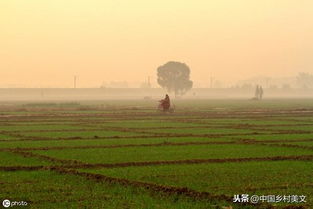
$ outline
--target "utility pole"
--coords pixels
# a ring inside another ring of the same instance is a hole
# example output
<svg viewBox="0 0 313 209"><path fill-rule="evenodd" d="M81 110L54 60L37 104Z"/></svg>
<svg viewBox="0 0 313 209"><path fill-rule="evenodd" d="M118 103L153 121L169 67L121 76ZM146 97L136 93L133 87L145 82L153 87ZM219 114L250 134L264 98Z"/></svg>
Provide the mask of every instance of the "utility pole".
<svg viewBox="0 0 313 209"><path fill-rule="evenodd" d="M212 90L213 86L213 83L214 79L211 75L210 80L210 87Z"/></svg>
<svg viewBox="0 0 313 209"><path fill-rule="evenodd" d="M76 89L77 76L75 74L74 79L74 89Z"/></svg>
<svg viewBox="0 0 313 209"><path fill-rule="evenodd" d="M149 75L148 78L148 88L151 88L150 77Z"/></svg>

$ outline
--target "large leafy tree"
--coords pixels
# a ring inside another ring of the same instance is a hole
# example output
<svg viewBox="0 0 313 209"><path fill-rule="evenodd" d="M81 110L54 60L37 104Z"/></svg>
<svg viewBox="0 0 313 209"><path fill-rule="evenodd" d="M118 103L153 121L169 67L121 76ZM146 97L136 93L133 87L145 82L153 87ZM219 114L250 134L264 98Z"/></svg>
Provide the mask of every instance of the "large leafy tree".
<svg viewBox="0 0 313 209"><path fill-rule="evenodd" d="M157 80L159 85L164 88L168 91L170 92L174 92L176 98L177 95L182 95L192 88L193 84L193 83L190 79L190 70L188 66L184 63L183 63L171 61L163 65L159 67L158 66L157 73L158 78Z"/></svg>

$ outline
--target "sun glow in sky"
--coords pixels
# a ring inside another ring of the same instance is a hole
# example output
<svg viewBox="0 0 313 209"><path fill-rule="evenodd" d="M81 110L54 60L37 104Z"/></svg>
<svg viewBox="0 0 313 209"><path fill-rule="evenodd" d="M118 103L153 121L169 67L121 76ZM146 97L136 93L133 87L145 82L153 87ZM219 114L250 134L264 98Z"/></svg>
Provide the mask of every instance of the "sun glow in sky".
<svg viewBox="0 0 313 209"><path fill-rule="evenodd" d="M258 75L279 76L292 76L301 71L313 73L313 0L265 0L261 1L241 0L161 0L157 1L133 0L1 0L0 8L0 86L43 87L71 87L73 76L78 74L80 87L99 87L102 82L116 81L141 82L149 76L156 80L156 68L169 60L186 62L191 68L191 78L195 84L209 82L211 76L224 81L232 81Z"/></svg>

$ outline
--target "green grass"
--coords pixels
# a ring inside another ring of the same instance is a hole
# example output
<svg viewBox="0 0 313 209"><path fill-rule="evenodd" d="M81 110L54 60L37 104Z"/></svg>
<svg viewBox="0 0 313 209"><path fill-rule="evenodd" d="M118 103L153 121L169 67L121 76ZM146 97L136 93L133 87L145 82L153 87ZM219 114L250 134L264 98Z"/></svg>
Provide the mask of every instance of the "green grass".
<svg viewBox="0 0 313 209"><path fill-rule="evenodd" d="M6 134L0 134L0 140L8 140L17 139L18 137L11 136Z"/></svg>
<svg viewBox="0 0 313 209"><path fill-rule="evenodd" d="M1 125L0 127L0 131L12 132L12 133L16 132L31 131L50 130L73 130L73 131L82 129L80 128L82 127L72 126L73 125L59 124L50 125L34 124L28 123L28 125L24 126L20 124L12 125L5 125L7 126Z"/></svg>
<svg viewBox="0 0 313 209"><path fill-rule="evenodd" d="M0 188L1 197L11 200L18 201L28 201L31 208L46 208L53 209L66 208L70 209L83 208L95 208L116 209L120 208L137 209L143 209L150 208L154 209L165 208L189 208L202 209L209 208L217 204L213 201L196 201L187 198L175 196L167 196L163 194L151 194L144 189L111 184L86 179L82 177L56 173L47 171L20 171L16 172L0 172L0 183L5 182ZM230 203L222 202L218 203L226 206Z"/></svg>
<svg viewBox="0 0 313 209"><path fill-rule="evenodd" d="M120 168L100 169L86 169L81 171L89 172L133 180L175 186L192 188L198 191L203 191L212 192L216 194L225 194L229 195L249 193L254 194L265 195L274 191L278 191L282 194L301 194L305 191L307 196L312 196L313 192L311 189L313 182L313 175L312 170L313 166L313 162L307 161L273 161L271 162L258 161L254 162L230 163L215 163L205 164L183 165L165 165L155 166L133 167ZM308 185L307 189L302 185ZM286 186L286 188L279 188L282 186Z"/></svg>
<svg viewBox="0 0 313 209"><path fill-rule="evenodd" d="M200 159L231 158L263 157L278 156L307 155L313 155L313 151L300 149L281 147L274 147L258 145L194 145L190 146L170 146L148 147L132 147L108 149L92 149L92 151L85 149L59 150L33 151L33 153L37 153L43 155L60 159L64 159L79 160L88 163L113 163L137 161L147 161L170 160Z"/></svg>
<svg viewBox="0 0 313 209"><path fill-rule="evenodd" d="M32 166L47 165L51 165L52 163L42 160L36 158L32 158L24 157L18 154L14 154L14 153L0 151L0 166Z"/></svg>

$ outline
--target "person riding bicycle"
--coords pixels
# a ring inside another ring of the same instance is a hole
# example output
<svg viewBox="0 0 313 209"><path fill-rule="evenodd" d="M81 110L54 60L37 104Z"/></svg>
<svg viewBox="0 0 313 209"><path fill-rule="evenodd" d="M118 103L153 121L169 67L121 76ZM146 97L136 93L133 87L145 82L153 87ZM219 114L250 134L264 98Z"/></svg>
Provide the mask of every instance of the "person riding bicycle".
<svg viewBox="0 0 313 209"><path fill-rule="evenodd" d="M162 106L163 111L168 111L170 108L170 99L168 95L167 93L164 99L159 101L160 103L161 108Z"/></svg>

